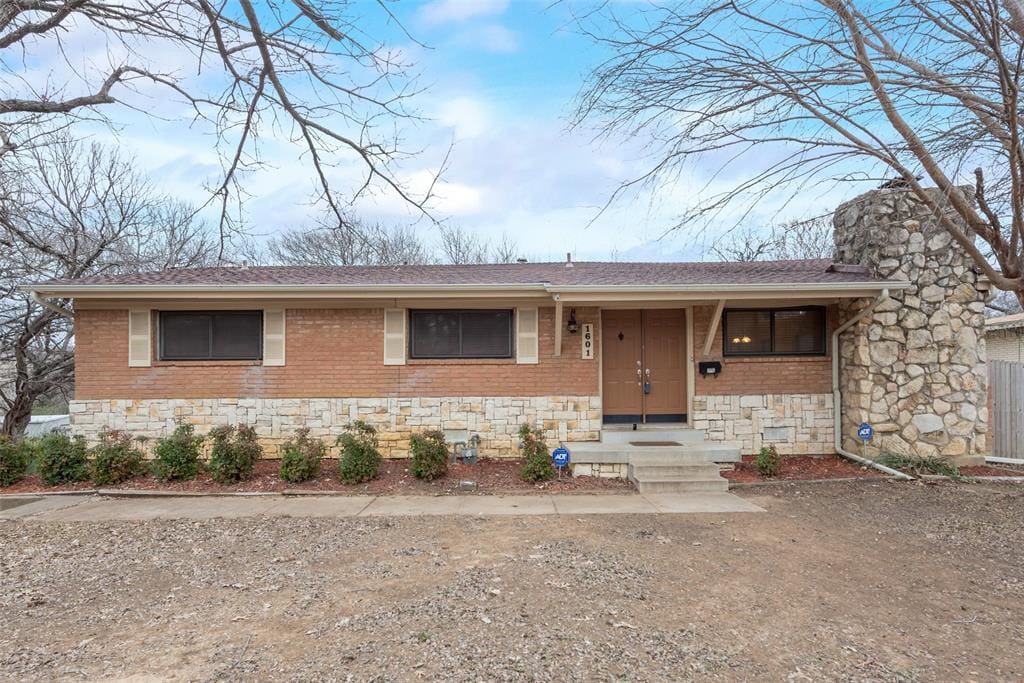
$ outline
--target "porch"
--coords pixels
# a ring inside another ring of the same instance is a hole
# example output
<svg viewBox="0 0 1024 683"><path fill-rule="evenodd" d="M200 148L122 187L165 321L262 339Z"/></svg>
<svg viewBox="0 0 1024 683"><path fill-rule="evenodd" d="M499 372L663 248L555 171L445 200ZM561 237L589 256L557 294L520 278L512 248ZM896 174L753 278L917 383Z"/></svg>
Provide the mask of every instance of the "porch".
<svg viewBox="0 0 1024 683"><path fill-rule="evenodd" d="M740 461L741 456L739 447L706 442L703 430L693 429L683 424L657 423L653 424L606 424L602 430L600 442L565 442L572 456L573 475L629 478L644 493L721 491L728 489L728 482L720 476L719 463L731 463Z"/></svg>

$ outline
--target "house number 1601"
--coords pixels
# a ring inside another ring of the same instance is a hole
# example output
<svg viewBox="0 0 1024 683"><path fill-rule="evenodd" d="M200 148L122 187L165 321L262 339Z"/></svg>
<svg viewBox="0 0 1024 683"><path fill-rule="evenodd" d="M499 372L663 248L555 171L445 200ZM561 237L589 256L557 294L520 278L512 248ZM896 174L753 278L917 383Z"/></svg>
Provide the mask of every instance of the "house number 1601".
<svg viewBox="0 0 1024 683"><path fill-rule="evenodd" d="M582 326L582 359L594 359L594 346L593 323L584 323Z"/></svg>

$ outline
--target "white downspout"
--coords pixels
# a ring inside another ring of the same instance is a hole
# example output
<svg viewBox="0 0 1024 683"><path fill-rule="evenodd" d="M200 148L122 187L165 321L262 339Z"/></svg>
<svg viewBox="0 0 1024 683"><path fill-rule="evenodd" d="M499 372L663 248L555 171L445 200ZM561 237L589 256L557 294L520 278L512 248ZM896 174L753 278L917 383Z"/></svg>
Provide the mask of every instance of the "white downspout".
<svg viewBox="0 0 1024 683"><path fill-rule="evenodd" d="M72 312L64 308L47 301L42 298L37 291L32 290L30 293L30 299L35 303L52 312L67 318L71 319L74 317Z"/></svg>
<svg viewBox="0 0 1024 683"><path fill-rule="evenodd" d="M914 480L914 477L843 449L842 444L842 399L839 378L840 364L840 357L839 338L842 333L872 313L877 306L889 298L889 289L884 289L879 295L877 299L851 319L847 321L835 329L832 334L832 376L834 420L834 446L836 453L857 462L903 480Z"/></svg>

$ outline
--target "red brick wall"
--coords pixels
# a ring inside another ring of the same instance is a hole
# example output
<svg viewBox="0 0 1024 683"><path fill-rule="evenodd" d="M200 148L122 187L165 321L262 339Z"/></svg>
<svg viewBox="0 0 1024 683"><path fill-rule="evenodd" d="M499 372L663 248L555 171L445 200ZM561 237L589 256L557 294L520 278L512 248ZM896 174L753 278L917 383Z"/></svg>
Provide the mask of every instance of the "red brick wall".
<svg viewBox="0 0 1024 683"><path fill-rule="evenodd" d="M553 357L553 307L540 309L540 364L519 366L514 360L470 360L462 361L410 360L406 366L383 366L383 311L379 309L288 309L286 366L269 368L253 362L158 362L148 369L127 367L127 310L79 310L76 314L76 399L117 399L254 397L271 398L310 397L595 395L599 393L599 347L593 361L580 359L580 335L563 334L563 356ZM696 396L783 393L829 393L831 389L831 357L722 358L721 324L707 359L723 360L723 374L716 378L702 378L694 367ZM694 308L694 356L699 362L713 306ZM597 309L577 308L578 322L597 322ZM835 327L836 307L829 307L828 333Z"/></svg>
<svg viewBox="0 0 1024 683"><path fill-rule="evenodd" d="M79 310L76 314L76 400L245 397L249 398L427 396L499 396L598 395L600 348L592 360L581 360L580 335L563 334L563 356L554 358L554 308L540 308L540 364L520 365L513 360L408 361L406 366L383 366L383 311L379 309L288 309L285 367L263 367L259 362L155 362L151 368L129 368L127 362L128 347L127 310ZM597 309L577 309L578 322L597 322Z"/></svg>
<svg viewBox="0 0 1024 683"><path fill-rule="evenodd" d="M702 354L709 324L714 312L714 306L694 307L694 360L721 360L724 367L721 376L703 378L695 368L695 395L739 395L828 393L832 392L831 379L831 357L796 357L792 356L741 358L734 357L724 358L722 354L722 325L719 323L710 354L704 358ZM831 343L830 335L836 324L836 306L829 306L827 317L827 345Z"/></svg>

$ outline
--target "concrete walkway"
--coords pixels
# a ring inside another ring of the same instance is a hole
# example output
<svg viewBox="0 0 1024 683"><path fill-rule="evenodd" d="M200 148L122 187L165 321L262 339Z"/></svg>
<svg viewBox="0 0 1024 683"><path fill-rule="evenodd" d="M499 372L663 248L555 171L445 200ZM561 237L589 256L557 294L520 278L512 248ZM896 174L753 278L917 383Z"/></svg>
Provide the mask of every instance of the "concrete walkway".
<svg viewBox="0 0 1024 683"><path fill-rule="evenodd" d="M8 507L14 501L7 497L5 509L0 509L0 519L28 519L46 521L89 521L263 517L351 517L453 515L476 516L697 513L764 512L761 508L728 492L676 494L483 496L454 496L442 497L420 496L299 496L295 497L269 496L140 497L120 498L89 496L57 496L37 498L26 504Z"/></svg>

